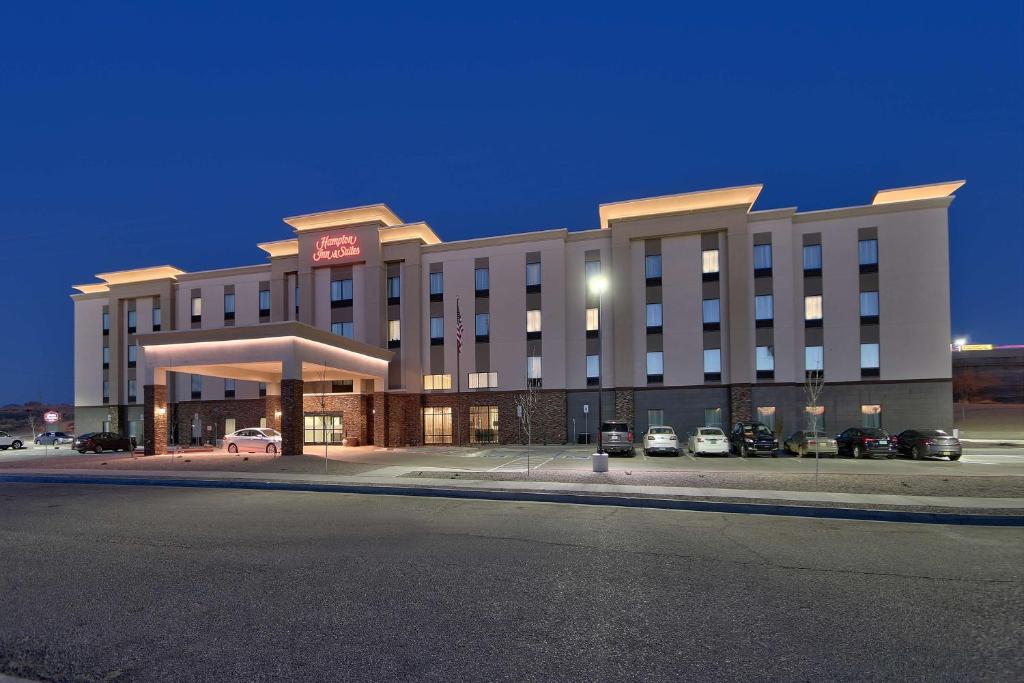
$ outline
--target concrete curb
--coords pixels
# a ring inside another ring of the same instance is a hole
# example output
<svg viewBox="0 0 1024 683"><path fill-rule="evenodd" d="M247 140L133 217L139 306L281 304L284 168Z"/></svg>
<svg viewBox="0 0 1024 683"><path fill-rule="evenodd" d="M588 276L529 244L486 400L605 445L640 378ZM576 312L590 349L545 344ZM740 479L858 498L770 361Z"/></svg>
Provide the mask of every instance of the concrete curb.
<svg viewBox="0 0 1024 683"><path fill-rule="evenodd" d="M362 494L433 497L474 500L537 502L675 510L872 521L983 526L1024 527L1024 516L910 511L776 504L721 502L607 494L551 493L532 491L505 491L482 488L460 489L431 486L408 486L381 484L322 483L216 479L189 479L166 477L133 477L78 475L0 474L0 482L23 483L176 487Z"/></svg>

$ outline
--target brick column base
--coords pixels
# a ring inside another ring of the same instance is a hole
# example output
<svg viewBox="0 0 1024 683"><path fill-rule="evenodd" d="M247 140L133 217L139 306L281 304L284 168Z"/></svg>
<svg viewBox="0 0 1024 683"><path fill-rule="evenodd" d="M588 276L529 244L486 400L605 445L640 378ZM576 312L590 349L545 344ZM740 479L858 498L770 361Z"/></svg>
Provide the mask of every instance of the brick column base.
<svg viewBox="0 0 1024 683"><path fill-rule="evenodd" d="M282 435L282 455L289 456L303 454L303 390L304 384L303 380L283 379L281 383L280 408L281 413L280 424L280 431Z"/></svg>
<svg viewBox="0 0 1024 683"><path fill-rule="evenodd" d="M391 417L389 414L390 403L388 394L384 392L375 392L372 396L372 412L374 445L383 447L390 445L390 435Z"/></svg>
<svg viewBox="0 0 1024 683"><path fill-rule="evenodd" d="M618 419L626 421L632 429L634 425L634 392L630 389L616 389L614 398L615 404L615 414L612 416L603 416L605 420L612 419Z"/></svg>
<svg viewBox="0 0 1024 683"><path fill-rule="evenodd" d="M731 385L729 388L730 412L730 418L728 424L732 424L741 421L750 421L752 410L752 393L750 385Z"/></svg>
<svg viewBox="0 0 1024 683"><path fill-rule="evenodd" d="M144 385L144 455L161 455L167 453L168 422L167 407L168 390L166 385Z"/></svg>

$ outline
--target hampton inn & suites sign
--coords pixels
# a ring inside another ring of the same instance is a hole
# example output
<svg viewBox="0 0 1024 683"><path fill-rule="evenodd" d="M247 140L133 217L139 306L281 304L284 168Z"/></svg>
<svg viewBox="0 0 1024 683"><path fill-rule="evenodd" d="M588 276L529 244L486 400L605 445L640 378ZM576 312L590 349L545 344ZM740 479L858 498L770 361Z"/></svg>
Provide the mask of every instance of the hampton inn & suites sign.
<svg viewBox="0 0 1024 683"><path fill-rule="evenodd" d="M322 265L335 263L361 256L362 252L357 235L348 233L326 233L315 240L312 256L312 262Z"/></svg>

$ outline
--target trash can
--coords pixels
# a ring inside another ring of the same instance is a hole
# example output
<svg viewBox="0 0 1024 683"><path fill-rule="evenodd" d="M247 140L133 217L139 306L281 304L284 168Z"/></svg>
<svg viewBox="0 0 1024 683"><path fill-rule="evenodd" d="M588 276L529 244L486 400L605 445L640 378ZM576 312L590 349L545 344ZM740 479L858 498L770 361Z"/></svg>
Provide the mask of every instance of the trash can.
<svg viewBox="0 0 1024 683"><path fill-rule="evenodd" d="M605 452L597 452L592 454L592 468L593 472L608 472L608 454Z"/></svg>

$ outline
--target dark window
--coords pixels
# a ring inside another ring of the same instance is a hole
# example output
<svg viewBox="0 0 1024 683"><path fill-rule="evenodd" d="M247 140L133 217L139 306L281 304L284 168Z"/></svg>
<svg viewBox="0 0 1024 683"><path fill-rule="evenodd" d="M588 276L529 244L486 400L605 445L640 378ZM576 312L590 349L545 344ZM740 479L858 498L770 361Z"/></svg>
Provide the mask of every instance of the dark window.
<svg viewBox="0 0 1024 683"><path fill-rule="evenodd" d="M477 297L489 297L489 268L476 268L474 276L475 278L475 292Z"/></svg>
<svg viewBox="0 0 1024 683"><path fill-rule="evenodd" d="M660 254L645 256L645 278L647 286L657 286L662 284L662 258Z"/></svg>
<svg viewBox="0 0 1024 683"><path fill-rule="evenodd" d="M354 389L354 384L353 380L338 380L332 381L331 390L332 393L352 393Z"/></svg>
<svg viewBox="0 0 1024 683"><path fill-rule="evenodd" d="M331 281L330 290L332 308L347 307L352 307L353 291L353 283L351 279L344 279Z"/></svg>

